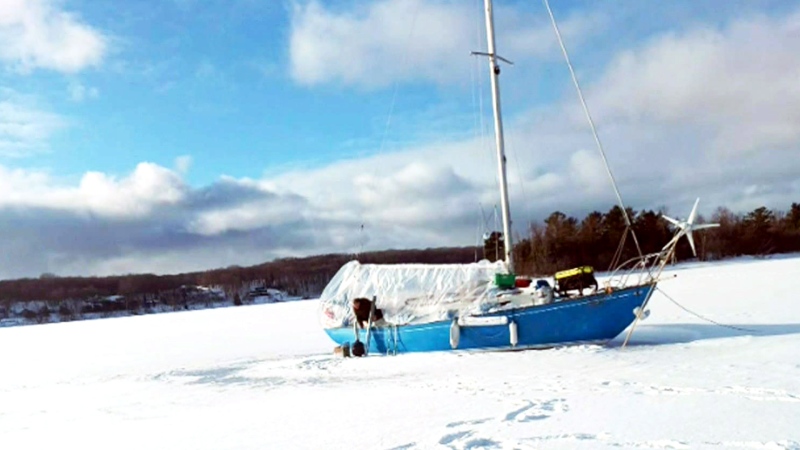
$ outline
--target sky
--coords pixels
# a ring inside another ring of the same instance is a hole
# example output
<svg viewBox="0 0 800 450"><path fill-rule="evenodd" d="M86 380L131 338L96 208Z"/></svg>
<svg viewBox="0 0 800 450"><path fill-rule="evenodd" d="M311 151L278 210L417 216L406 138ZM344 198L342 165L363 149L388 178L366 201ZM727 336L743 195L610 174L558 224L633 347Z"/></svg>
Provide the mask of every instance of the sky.
<svg viewBox="0 0 800 450"><path fill-rule="evenodd" d="M487 61L469 52L487 49L481 0L139 0L0 0L0 278L137 273L174 273L264 262L279 257L385 249L475 245L484 231L499 229L492 217L499 201ZM784 210L800 198L800 1L610 1L554 0L550 2L626 205L638 210L664 208L673 215L685 216L698 196L702 213L709 217L719 205L741 213L762 206ZM518 236L556 210L579 216L594 210L607 211L616 200L542 2L495 0L498 53L515 63L503 66L500 77L513 227Z"/></svg>

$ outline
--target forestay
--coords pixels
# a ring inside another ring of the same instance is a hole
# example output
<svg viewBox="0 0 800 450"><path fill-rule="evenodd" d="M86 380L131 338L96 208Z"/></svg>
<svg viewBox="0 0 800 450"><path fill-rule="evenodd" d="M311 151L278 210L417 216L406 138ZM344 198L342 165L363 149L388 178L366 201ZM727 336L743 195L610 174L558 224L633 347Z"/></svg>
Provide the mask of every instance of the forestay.
<svg viewBox="0 0 800 450"><path fill-rule="evenodd" d="M467 264L361 264L357 261L351 261L344 265L331 280L321 295L320 302L320 314L323 327L332 328L352 325L354 318L351 306L353 298L377 299L376 307L381 308L385 321L397 325L423 323L448 319L466 314L484 312L497 305L496 296L499 291L494 282L496 273L509 273L503 261L491 262L485 260L477 263Z"/></svg>

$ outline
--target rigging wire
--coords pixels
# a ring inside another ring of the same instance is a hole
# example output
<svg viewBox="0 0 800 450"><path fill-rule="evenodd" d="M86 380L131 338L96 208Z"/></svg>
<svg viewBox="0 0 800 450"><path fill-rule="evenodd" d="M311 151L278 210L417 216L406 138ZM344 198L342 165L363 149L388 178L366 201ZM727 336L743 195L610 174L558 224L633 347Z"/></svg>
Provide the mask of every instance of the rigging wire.
<svg viewBox="0 0 800 450"><path fill-rule="evenodd" d="M619 243L616 251L609 265L608 271L612 271L613 268L617 266L623 255L624 245L626 241L628 232L632 229L627 226Z"/></svg>
<svg viewBox="0 0 800 450"><path fill-rule="evenodd" d="M475 127L475 138L478 144L478 154L483 153L487 158L487 168L494 163L494 152L491 147L487 142L486 136L487 134L485 118L483 71L482 65L480 59L474 58L470 70L472 86L472 103L474 115ZM482 203L479 202L482 220L478 232L477 243L481 248L485 244L484 240L488 227L488 221ZM483 24L482 18L480 14L475 14L475 44L476 48L480 48L484 45ZM474 11L480 11L483 0L475 0L476 7ZM495 184L499 183L498 177L496 171L492 171ZM494 227L491 231L497 230Z"/></svg>
<svg viewBox="0 0 800 450"><path fill-rule="evenodd" d="M475 59L473 58L470 72L472 85L472 103L474 116L475 136L479 141L480 148L484 148L485 136L485 128L483 114L483 96L481 72ZM480 36L479 31L476 27L477 33L476 40L480 46ZM478 81L475 80L477 76Z"/></svg>
<svg viewBox="0 0 800 450"><path fill-rule="evenodd" d="M395 79L394 83L392 100L391 100L389 112L382 137L379 149L379 153L382 153L384 148L389 129L390 128L394 110L396 105L396 101L399 89L400 79ZM408 34L406 38L406 44L408 44L413 36L415 29L419 13L421 3L417 3L412 16L412 19ZM400 67L407 67L407 60L411 50L407 50L403 55ZM405 45L405 49L410 49L410 45Z"/></svg>
<svg viewBox="0 0 800 450"><path fill-rule="evenodd" d="M487 124L485 120L487 106L484 101L485 91L485 85L483 81L484 68L480 59L475 57L474 61L471 79L473 83L473 107L476 111L478 126L477 134L479 134L479 148L483 150L488 160L487 168L497 163L495 152L491 142L487 138ZM484 213L483 205L479 203L483 219L483 238L480 243L482 247L485 243L485 238L491 235L491 233L501 229L498 207L495 202L493 210L493 225L489 225L489 220ZM483 18L481 14L475 14L476 48L482 48L486 46L486 37ZM500 243L498 239L495 243L495 259L500 259ZM484 0L475 0L476 11L480 11L483 7ZM497 171L491 171L496 186L500 183ZM474 104L477 96L477 105ZM483 258L488 257L484 253Z"/></svg>
<svg viewBox="0 0 800 450"><path fill-rule="evenodd" d="M382 154L385 147L389 130L391 126L399 89L400 79L395 79L393 86L393 92L389 110L382 135L378 151L378 154ZM421 4L417 3L412 16L411 24L406 40L406 44L410 41L414 34ZM357 258L363 252L363 248L366 238L364 235L364 224L366 223L363 208L360 212L361 217L360 236L359 250L355 253ZM410 45L406 45L403 47L409 50L403 53L400 67L407 67L406 63L410 52Z"/></svg>
<svg viewBox="0 0 800 450"><path fill-rule="evenodd" d="M500 229L500 224L499 226L500 218L498 212L498 208L495 203L494 210L494 220L495 222L494 226L494 230ZM500 244L500 239L495 239L495 259L500 261L501 257ZM505 236L504 239L505 244Z"/></svg>
<svg viewBox="0 0 800 450"><path fill-rule="evenodd" d="M720 323L690 310L679 303L670 296L660 288L657 287L656 289L669 300L681 309L694 316L700 319L718 326L735 330L740 331L752 333L761 334L756 330L734 326Z"/></svg>
<svg viewBox="0 0 800 450"><path fill-rule="evenodd" d="M512 152L514 156L516 166L516 170L519 181L520 189L523 199L527 198L524 186L524 178L522 174L521 166L519 162L518 152L514 146L512 146Z"/></svg>
<svg viewBox="0 0 800 450"><path fill-rule="evenodd" d="M571 62L560 32L548 0L543 0L545 6L547 10L558 41L579 97L580 101L589 124L599 152L601 156L615 192L619 205L622 210L627 227L631 229L633 239L640 257L644 257L635 233L616 181L610 167L602 144L598 134L593 120L586 103L578 80Z"/></svg>
<svg viewBox="0 0 800 450"><path fill-rule="evenodd" d="M495 158L494 151L488 143L486 137L487 133L485 119L484 90L482 62L479 58L473 58L473 73L477 73L477 82L476 84L474 75L472 80L477 88L478 107L477 114L479 118L480 148L484 150L485 154L488 158L488 165L485 167L490 167L495 164ZM476 24L476 47L481 49L484 45L483 22L481 14L475 14ZM483 0L474 0L477 6L475 11L481 11ZM499 183L497 171L492 171L495 184Z"/></svg>
<svg viewBox="0 0 800 450"><path fill-rule="evenodd" d="M364 224L362 223L360 227L359 236L359 248L355 256L356 261L359 258L361 253L363 253L363 249L365 241L364 236Z"/></svg>
<svg viewBox="0 0 800 450"><path fill-rule="evenodd" d="M475 262L479 261L478 255L479 251L477 250L483 246L483 234L485 229L486 219L484 210L482 205L479 201L478 205L480 210L481 216L476 230L475 251Z"/></svg>

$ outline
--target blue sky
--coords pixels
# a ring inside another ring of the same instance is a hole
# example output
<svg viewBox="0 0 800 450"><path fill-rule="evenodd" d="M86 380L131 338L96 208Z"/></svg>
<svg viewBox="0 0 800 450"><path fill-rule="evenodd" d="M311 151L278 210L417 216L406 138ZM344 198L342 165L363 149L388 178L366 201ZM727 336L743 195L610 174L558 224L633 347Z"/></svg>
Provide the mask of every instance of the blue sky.
<svg viewBox="0 0 800 450"><path fill-rule="evenodd" d="M276 257L375 248L474 244L480 209L491 210L497 202L486 65L468 54L485 46L481 0L269 1L223 0L4 0L0 8L0 243L7 249L0 261L0 278L48 273L91 275L131 271L172 272L260 262ZM665 206L679 214L699 195L707 216L720 204L742 211L762 205L783 209L800 198L800 92L800 3L796 1L551 1L626 200L635 209ZM503 70L502 86L515 231L524 234L527 224L556 209L575 214L610 207L614 202L541 1L497 0L498 51L516 64ZM362 222L367 224L365 236L355 232Z"/></svg>

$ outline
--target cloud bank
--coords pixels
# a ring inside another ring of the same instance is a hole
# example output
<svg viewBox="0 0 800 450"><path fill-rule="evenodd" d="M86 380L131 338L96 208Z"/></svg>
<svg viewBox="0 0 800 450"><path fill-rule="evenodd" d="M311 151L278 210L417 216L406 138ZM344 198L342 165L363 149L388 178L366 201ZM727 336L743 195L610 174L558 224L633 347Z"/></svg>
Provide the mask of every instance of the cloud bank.
<svg viewBox="0 0 800 450"><path fill-rule="evenodd" d="M34 276L47 271L63 275L197 270L234 264L253 264L279 256L385 248L475 244L483 207L487 214L498 200L494 154L488 140L476 138L417 145L400 150L346 160L307 170L292 170L260 179L221 178L211 186L191 187L184 178L191 167L191 157L180 157L174 170L144 161L123 177L92 171L73 184L59 179L47 172L0 167L0 277ZM775 18L763 16L735 20L718 27L701 26L657 36L620 51L585 85L588 101L626 201L634 209L666 207L684 215L698 195L704 208L725 205L742 212L762 205L783 209L800 200L800 60L795 54L800 45L800 12ZM457 51L447 39L466 49L475 24L449 18L461 7L453 2L378 1L363 12L334 11L312 1L295 6L291 45L301 47L292 75L307 85L331 83L384 85L396 81L441 81L424 65ZM513 216L517 233L524 233L528 223L557 210L578 215L612 206L614 196L574 93L568 91L561 100L507 117L507 142ZM408 20L394 31L386 22L411 8L431 8L426 13L439 14L446 27L428 31L433 59L416 51L408 64L393 72L380 67L396 59L395 40L408 31ZM326 52L317 53L323 35L333 44ZM379 63L362 56L379 52L389 46ZM0 138L8 140L12 127L0 130ZM376 33L374 45L366 41L365 33Z"/></svg>

